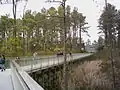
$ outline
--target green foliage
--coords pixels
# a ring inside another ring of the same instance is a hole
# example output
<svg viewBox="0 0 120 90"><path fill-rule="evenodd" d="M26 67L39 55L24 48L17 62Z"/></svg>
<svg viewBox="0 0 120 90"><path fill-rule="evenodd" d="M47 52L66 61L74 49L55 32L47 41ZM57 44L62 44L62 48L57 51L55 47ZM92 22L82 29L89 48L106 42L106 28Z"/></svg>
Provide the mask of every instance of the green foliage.
<svg viewBox="0 0 120 90"><path fill-rule="evenodd" d="M60 51L63 51L64 47L64 31L63 33L64 27L64 18L63 20L64 11L62 6L59 6L57 9L53 7L51 7L48 9L42 8L40 12L32 12L31 10L27 10L25 13L23 18L21 19L16 19L16 25L13 24L15 24L15 20L11 18L7 15L3 16L1 16L0 25L0 36L1 34L0 41L0 52L5 53L9 56L26 55L32 55L32 53L37 52L38 52L41 54L54 54L58 52L60 48ZM66 9L66 20L67 38L67 50L68 52L72 51L76 53L79 52L85 52L80 50L78 44L81 45L82 40L80 39L83 37L79 37L77 34L77 30L80 28L79 33L81 36L81 32L85 33L87 28L86 27L85 25L87 25L86 21L86 17L81 13L79 13L77 8L73 8L75 9L72 11L70 6L67 6ZM72 33L74 33L74 35L72 38ZM73 28L73 30L70 29ZM15 35L16 32L16 37Z"/></svg>
<svg viewBox="0 0 120 90"><path fill-rule="evenodd" d="M105 7L104 10L101 15L99 19L99 29L101 30L100 33L103 33L105 37L105 45L109 45L112 41L112 37L114 40L116 37L117 30L116 29L117 22L116 19L117 21L116 17L117 13L117 9L115 8L116 7L108 3L107 6L107 10Z"/></svg>
<svg viewBox="0 0 120 90"><path fill-rule="evenodd" d="M40 51L39 50L38 55L54 55L56 53L48 50L46 52L44 51Z"/></svg>

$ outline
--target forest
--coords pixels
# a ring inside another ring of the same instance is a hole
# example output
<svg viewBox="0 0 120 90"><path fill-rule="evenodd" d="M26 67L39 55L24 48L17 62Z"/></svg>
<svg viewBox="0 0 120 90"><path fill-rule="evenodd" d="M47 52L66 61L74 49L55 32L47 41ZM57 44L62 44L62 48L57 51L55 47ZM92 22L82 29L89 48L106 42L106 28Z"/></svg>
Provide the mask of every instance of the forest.
<svg viewBox="0 0 120 90"><path fill-rule="evenodd" d="M105 83L110 87L109 90L119 90L120 88L120 84L119 79L120 81L119 73L120 75L120 69L119 71L120 67L119 68L120 64L120 59L119 61L120 55L120 10L116 8L117 7L109 3L107 3L103 10L101 15L99 19L99 27L98 25L100 32L99 30L99 34L103 35L104 37L104 43L100 42L103 40L99 38L99 46L100 46L98 50L99 52L100 57L102 60L102 62L100 66L101 70L105 75L106 80L109 80L109 83ZM105 84L104 86L106 87ZM101 48L102 47L104 48Z"/></svg>
<svg viewBox="0 0 120 90"><path fill-rule="evenodd" d="M14 19L9 16L8 14L0 17L0 52L5 54L8 56L24 56L31 55L35 52L37 52L39 54L54 54L59 51L63 51L63 45L64 37L63 33L64 27L63 12L64 14L63 8L62 6L56 7L58 8L51 7L48 9L42 8L39 13L35 11L33 12L30 10L26 10L24 14L23 12L23 17ZM73 11L69 5L67 6L66 7L66 26L67 38L66 42L67 46L67 52L83 52L85 51L80 48L84 48L84 42L82 39L82 33L86 33L89 36L87 31L89 28L88 24L86 20L86 16L79 12L77 7L74 7Z"/></svg>
<svg viewBox="0 0 120 90"><path fill-rule="evenodd" d="M56 7L58 8L52 7L48 8L50 9L43 8L38 12L30 10L26 10L23 14L23 18L16 18L16 15L13 10L14 15L14 19L9 16L8 14L0 17L0 52L6 55L7 56L27 56L34 55L32 54L37 51L38 55L46 55L55 54L60 51L64 51L64 28L66 28L66 39L67 53L71 52L74 53L78 53L85 52L85 43L83 39L82 38L82 34L84 33L89 36L88 31L90 26L86 20L86 16L83 13L79 12L78 8L76 7L72 8L68 5L65 9L66 26L64 23L64 11L62 6ZM120 55L120 10L118 9L113 5L109 3L106 3L106 5L101 13L100 17L98 20L98 24L99 33L98 33L100 36L97 43L98 47L97 48L97 52L93 54L94 59L92 59L90 63L91 67L96 66L93 61L98 62L99 64L97 72L94 76L94 73L88 69L89 73L85 73L85 72L84 68L80 67L76 69L76 67L73 73L69 75L70 79L74 79L73 81L69 82L72 87L77 81L77 85L74 87L79 86L81 89L81 85L85 90L119 90L120 88L120 63L120 59L119 61ZM90 57L89 56L88 61L90 61ZM84 60L86 66L86 60L88 59ZM74 90L80 90L78 89L80 88L76 89ZM78 75L77 77L75 76Z"/></svg>

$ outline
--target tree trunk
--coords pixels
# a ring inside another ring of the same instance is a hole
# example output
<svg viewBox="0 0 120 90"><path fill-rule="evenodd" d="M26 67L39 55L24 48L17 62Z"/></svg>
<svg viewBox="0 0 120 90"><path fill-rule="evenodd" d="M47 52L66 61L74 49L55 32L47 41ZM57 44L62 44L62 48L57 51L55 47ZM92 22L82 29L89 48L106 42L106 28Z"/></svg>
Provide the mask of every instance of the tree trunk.
<svg viewBox="0 0 120 90"><path fill-rule="evenodd" d="M69 30L69 37L67 38L69 38L70 50L71 52L72 50L72 40L71 33ZM68 29L70 30L70 28Z"/></svg>
<svg viewBox="0 0 120 90"><path fill-rule="evenodd" d="M81 27L80 25L79 32L79 48L81 52L81 47L82 49L81 45L82 47L81 42Z"/></svg>
<svg viewBox="0 0 120 90"><path fill-rule="evenodd" d="M13 37L16 42L16 12L17 6L16 1L12 0L13 2L13 10L14 22ZM17 47L18 46L14 45L14 52L18 52L17 51ZM15 53L16 55L15 56L18 54L16 53Z"/></svg>
<svg viewBox="0 0 120 90"><path fill-rule="evenodd" d="M120 29L118 32L118 41L117 39L118 43L118 47L120 50Z"/></svg>
<svg viewBox="0 0 120 90"><path fill-rule="evenodd" d="M26 52L25 45L25 33L23 29L23 56L25 56L25 50Z"/></svg>
<svg viewBox="0 0 120 90"><path fill-rule="evenodd" d="M46 33L47 29L44 29L43 31L44 41L43 48L46 53Z"/></svg>
<svg viewBox="0 0 120 90"><path fill-rule="evenodd" d="M75 49L76 46L76 28L77 27L73 26L73 39L72 44Z"/></svg>
<svg viewBox="0 0 120 90"><path fill-rule="evenodd" d="M108 39L107 30L105 30L105 46L109 45L108 44Z"/></svg>
<svg viewBox="0 0 120 90"><path fill-rule="evenodd" d="M14 22L14 26L13 35L15 39L16 37L16 13L17 5L15 1L13 0L13 10Z"/></svg>

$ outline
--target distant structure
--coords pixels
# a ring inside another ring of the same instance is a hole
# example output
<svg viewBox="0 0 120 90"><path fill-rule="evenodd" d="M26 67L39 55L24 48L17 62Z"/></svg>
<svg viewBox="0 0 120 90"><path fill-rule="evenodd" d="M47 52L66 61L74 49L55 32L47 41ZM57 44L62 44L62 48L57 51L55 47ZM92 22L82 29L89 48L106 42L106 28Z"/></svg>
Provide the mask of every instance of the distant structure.
<svg viewBox="0 0 120 90"><path fill-rule="evenodd" d="M86 43L85 47L85 51L93 53L97 51L98 46L97 42L93 42L95 43L90 44L92 43Z"/></svg>
<svg viewBox="0 0 120 90"><path fill-rule="evenodd" d="M90 52L96 52L96 48L95 50L94 46L90 45L86 45L85 47L85 51Z"/></svg>

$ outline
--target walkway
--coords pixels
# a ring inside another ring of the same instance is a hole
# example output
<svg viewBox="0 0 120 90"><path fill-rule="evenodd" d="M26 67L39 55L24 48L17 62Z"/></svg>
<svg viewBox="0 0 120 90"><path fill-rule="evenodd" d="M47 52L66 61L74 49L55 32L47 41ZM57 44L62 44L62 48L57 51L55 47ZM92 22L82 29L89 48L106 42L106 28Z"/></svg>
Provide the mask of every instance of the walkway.
<svg viewBox="0 0 120 90"><path fill-rule="evenodd" d="M28 73L31 72L32 69L32 73L33 72L37 71L41 69L46 69L50 67L59 65L64 63L64 56L57 57L55 56L53 57L49 57L36 60L31 60L26 62L26 60L25 63L27 63L27 65L26 66L22 66L23 70L27 71ZM90 56L92 54L88 53L82 53L80 54L73 54L72 57L70 56L67 57L67 62L73 61L79 59L80 59L84 57ZM29 63L29 66L28 64Z"/></svg>
<svg viewBox="0 0 120 90"><path fill-rule="evenodd" d="M8 70L1 72L0 70L0 90L14 90L13 85L11 74L11 70L10 69L6 69Z"/></svg>
<svg viewBox="0 0 120 90"><path fill-rule="evenodd" d="M22 66L23 69L21 69L17 63L14 62L16 61L11 61L11 67L12 65L11 69L6 69L8 70L1 72L0 70L0 90L45 90L39 85L37 85L39 84L35 82L25 71L29 71L28 72L32 70L30 69L43 69L54 66L55 65L63 64L64 60L64 57L62 56L58 57L60 58L56 57L48 57L37 60L29 60L34 64L30 65L26 64L26 66ZM85 57L90 55L92 54L74 54L73 57L69 57L68 56L67 61L71 61Z"/></svg>

